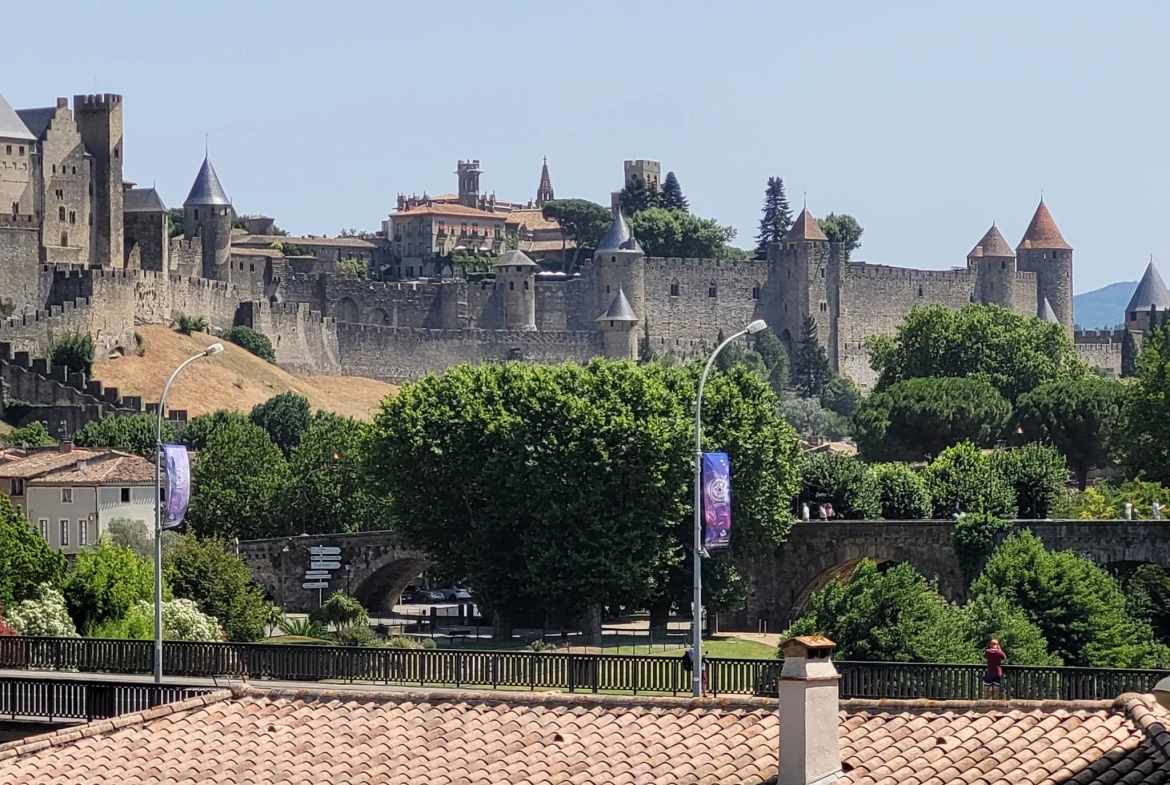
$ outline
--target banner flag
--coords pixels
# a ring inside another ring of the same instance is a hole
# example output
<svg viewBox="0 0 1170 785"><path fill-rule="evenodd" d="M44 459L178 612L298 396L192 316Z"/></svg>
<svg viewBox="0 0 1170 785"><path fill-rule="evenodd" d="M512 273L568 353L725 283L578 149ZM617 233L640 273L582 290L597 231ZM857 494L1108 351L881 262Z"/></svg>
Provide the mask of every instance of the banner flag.
<svg viewBox="0 0 1170 785"><path fill-rule="evenodd" d="M703 511L705 524L703 546L706 550L723 549L730 547L731 513L731 492L729 466L729 460L726 452L703 453L701 467Z"/></svg>
<svg viewBox="0 0 1170 785"><path fill-rule="evenodd" d="M166 497L164 511L163 528L175 528L181 523L187 510L190 494L190 474L187 447L181 444L168 444L163 446L165 460L166 482Z"/></svg>

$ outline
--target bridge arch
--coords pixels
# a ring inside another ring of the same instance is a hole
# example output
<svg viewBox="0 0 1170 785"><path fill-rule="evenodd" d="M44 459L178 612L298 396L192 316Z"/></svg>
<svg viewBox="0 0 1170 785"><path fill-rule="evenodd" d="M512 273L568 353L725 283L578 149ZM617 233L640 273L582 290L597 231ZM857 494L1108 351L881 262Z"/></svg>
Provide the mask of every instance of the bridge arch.
<svg viewBox="0 0 1170 785"><path fill-rule="evenodd" d="M392 611L406 586L431 565L427 559L411 556L388 562L373 572L361 583L353 586L352 595L370 612Z"/></svg>

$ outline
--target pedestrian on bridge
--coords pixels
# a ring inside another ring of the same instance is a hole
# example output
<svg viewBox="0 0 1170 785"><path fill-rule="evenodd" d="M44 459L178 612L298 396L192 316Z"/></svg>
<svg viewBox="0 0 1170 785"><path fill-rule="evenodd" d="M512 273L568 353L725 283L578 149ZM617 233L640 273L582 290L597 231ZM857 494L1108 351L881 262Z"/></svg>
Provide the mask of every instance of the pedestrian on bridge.
<svg viewBox="0 0 1170 785"><path fill-rule="evenodd" d="M984 699L993 698L997 700L1001 698L1003 673L1002 665L1006 662L1007 658L997 639L992 639L989 646L984 653L986 665L983 694Z"/></svg>

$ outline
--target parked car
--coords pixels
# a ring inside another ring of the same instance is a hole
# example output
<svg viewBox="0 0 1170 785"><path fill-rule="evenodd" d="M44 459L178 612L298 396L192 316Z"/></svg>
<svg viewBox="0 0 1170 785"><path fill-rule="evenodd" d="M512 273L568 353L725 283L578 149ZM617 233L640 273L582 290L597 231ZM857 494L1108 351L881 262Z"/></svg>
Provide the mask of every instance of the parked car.
<svg viewBox="0 0 1170 785"><path fill-rule="evenodd" d="M400 604L423 604L437 602L441 602L445 600L445 595L439 592L424 589L414 585L408 585L404 590L401 596Z"/></svg>
<svg viewBox="0 0 1170 785"><path fill-rule="evenodd" d="M457 602L468 602L472 601L472 596L470 592L466 587L456 587L439 589L433 590L440 594L440 601Z"/></svg>

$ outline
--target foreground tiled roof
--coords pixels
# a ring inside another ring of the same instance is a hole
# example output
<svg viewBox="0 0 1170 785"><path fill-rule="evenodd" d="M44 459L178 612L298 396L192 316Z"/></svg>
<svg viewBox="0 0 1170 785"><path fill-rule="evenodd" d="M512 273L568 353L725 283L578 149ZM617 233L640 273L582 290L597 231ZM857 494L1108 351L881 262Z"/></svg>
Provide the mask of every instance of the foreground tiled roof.
<svg viewBox="0 0 1170 785"><path fill-rule="evenodd" d="M6 461L0 465L0 479L16 478L29 479L53 471L74 466L79 460L93 460L101 456L100 452L77 449L64 453L55 448L47 448L43 450L31 451L26 455L11 451L5 455Z"/></svg>
<svg viewBox="0 0 1170 785"><path fill-rule="evenodd" d="M110 457L93 461L87 461L85 468L76 465L69 468L49 472L35 479L29 481L29 485L93 486L98 485L139 486L153 485L155 481L155 469L151 461L135 455L114 454Z"/></svg>
<svg viewBox="0 0 1170 785"><path fill-rule="evenodd" d="M732 785L767 782L776 778L779 729L775 701L761 699L693 701L689 699L463 693L280 692L239 688L123 717L0 745L0 782L13 785L167 783L383 783L387 785L477 783L694 783ZM974 704L969 702L852 701L841 704L842 785L1016 785L1152 785L1170 780L1170 738L1162 724L1168 717L1145 696L1127 695L1115 702Z"/></svg>

